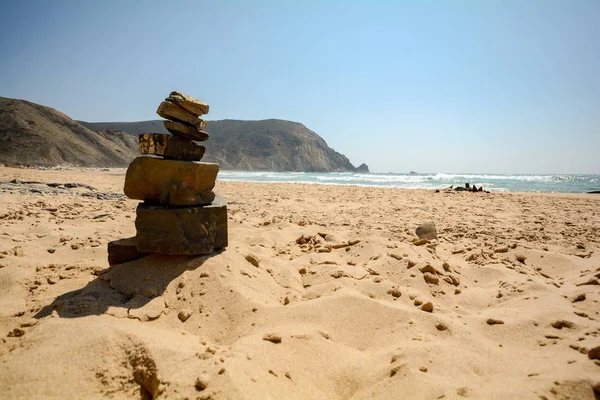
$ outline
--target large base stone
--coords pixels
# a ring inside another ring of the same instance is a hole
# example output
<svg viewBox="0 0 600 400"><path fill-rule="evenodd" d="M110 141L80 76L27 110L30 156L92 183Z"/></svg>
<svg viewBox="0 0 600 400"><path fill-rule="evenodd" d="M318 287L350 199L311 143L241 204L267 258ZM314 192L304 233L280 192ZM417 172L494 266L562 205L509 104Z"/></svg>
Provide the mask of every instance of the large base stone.
<svg viewBox="0 0 600 400"><path fill-rule="evenodd" d="M108 243L108 259L109 265L119 264L139 259L149 255L149 253L141 252L137 249L136 237L120 239Z"/></svg>
<svg viewBox="0 0 600 400"><path fill-rule="evenodd" d="M137 206L135 224L137 231L137 249L142 252L153 252L167 254L180 254L193 255L208 254L218 249L226 247L228 243L227 220L227 205L224 198L217 196L212 204L200 207L192 207L174 208L141 204Z"/></svg>
<svg viewBox="0 0 600 400"><path fill-rule="evenodd" d="M213 201L215 196L212 190L215 184L216 177L219 170L219 164L185 161L167 160L149 157L138 157L130 164L125 177L124 194L131 199L143 200L148 203L172 206L192 206L209 204Z"/></svg>
<svg viewBox="0 0 600 400"><path fill-rule="evenodd" d="M170 159L185 161L200 161L205 153L205 147L197 143L187 139L172 135L156 133L139 134L139 149L142 154L149 154L161 156Z"/></svg>

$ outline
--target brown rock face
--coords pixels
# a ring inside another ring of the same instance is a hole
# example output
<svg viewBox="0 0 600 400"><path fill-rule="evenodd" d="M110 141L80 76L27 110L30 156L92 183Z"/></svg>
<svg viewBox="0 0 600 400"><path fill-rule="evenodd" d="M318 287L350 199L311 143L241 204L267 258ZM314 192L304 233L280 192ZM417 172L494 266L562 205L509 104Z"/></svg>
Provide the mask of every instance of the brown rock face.
<svg viewBox="0 0 600 400"><path fill-rule="evenodd" d="M189 112L176 104L169 101L163 101L159 106L157 110L157 114L162 117L169 120L173 120L188 124L194 127L198 130L206 130L207 122L198 118L194 115Z"/></svg>
<svg viewBox="0 0 600 400"><path fill-rule="evenodd" d="M155 133L139 134L139 145L140 153L162 156L168 159L187 161L200 161L205 153L205 147L198 144L188 139L172 135Z"/></svg>
<svg viewBox="0 0 600 400"><path fill-rule="evenodd" d="M136 237L138 250L144 252L153 252L169 254L182 254L193 255L208 254L218 249L226 247L228 243L227 236L227 205L223 197L217 196L211 205L199 207L172 208L145 204L140 204L136 211L137 217L135 223L137 231Z"/></svg>
<svg viewBox="0 0 600 400"><path fill-rule="evenodd" d="M138 252L135 236L130 238L120 239L108 243L108 260L110 266L127 262L142 258L150 254L148 253Z"/></svg>
<svg viewBox="0 0 600 400"><path fill-rule="evenodd" d="M196 141L206 141L209 137L208 133L198 130L192 126L184 124L179 122L171 121L164 121L163 123L165 127L168 131L174 135L176 135Z"/></svg>
<svg viewBox="0 0 600 400"><path fill-rule="evenodd" d="M192 114L198 117L209 113L209 105L200 100L188 95L182 93L177 91L173 91L166 100L174 103L178 105L186 110Z"/></svg>
<svg viewBox="0 0 600 400"><path fill-rule="evenodd" d="M216 177L219 170L219 164L204 163L184 161L166 160L148 157L138 157L130 165L126 174L124 192L128 198L142 200L148 203L172 206L194 206L208 204L212 202L215 196L212 190L215 184Z"/></svg>

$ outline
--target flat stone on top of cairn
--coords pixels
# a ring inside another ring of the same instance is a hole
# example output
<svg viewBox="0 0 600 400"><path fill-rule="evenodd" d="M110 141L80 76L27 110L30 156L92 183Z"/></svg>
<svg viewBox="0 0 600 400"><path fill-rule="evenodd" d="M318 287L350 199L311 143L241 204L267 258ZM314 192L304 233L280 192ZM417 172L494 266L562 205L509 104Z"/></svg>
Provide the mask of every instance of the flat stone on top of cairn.
<svg viewBox="0 0 600 400"><path fill-rule="evenodd" d="M178 105L194 115L199 117L209 112L209 105L202 101L191 96L182 93L177 91L173 91L166 100L174 103Z"/></svg>
<svg viewBox="0 0 600 400"><path fill-rule="evenodd" d="M162 156L166 159L171 159L185 161L200 161L205 153L205 147L193 141L174 135L154 133L139 134L139 147L140 153L153 155Z"/></svg>
<svg viewBox="0 0 600 400"><path fill-rule="evenodd" d="M219 168L219 164L186 161L168 160L149 157L137 157L130 165L127 171L125 179L124 192L128 198L142 200L149 203L172 206L193 206L209 204L213 201L215 196L212 190L215 185L216 178Z"/></svg>

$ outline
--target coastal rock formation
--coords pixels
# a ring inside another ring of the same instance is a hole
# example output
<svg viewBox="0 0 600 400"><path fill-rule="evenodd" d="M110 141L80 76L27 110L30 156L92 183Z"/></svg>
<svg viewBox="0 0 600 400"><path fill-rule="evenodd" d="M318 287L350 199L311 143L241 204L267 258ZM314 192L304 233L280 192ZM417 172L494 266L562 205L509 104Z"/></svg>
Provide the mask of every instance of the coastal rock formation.
<svg viewBox="0 0 600 400"><path fill-rule="evenodd" d="M205 161L219 163L222 169L258 171L331 172L337 171L348 172L369 172L366 165L359 170L344 156L328 146L325 140L302 124L285 120L270 119L256 121L230 120L210 121L211 140L206 143ZM134 135L149 132L169 133L161 120L128 123L110 122L89 123L81 121L82 125L95 130L122 130Z"/></svg>
<svg viewBox="0 0 600 400"><path fill-rule="evenodd" d="M96 131L88 129L57 110L26 101L0 97L0 163L11 165L55 166L108 167L125 167L135 156L137 147L136 138L120 130L102 130Z"/></svg>
<svg viewBox="0 0 600 400"><path fill-rule="evenodd" d="M368 167L367 164L363 163L363 164L356 168L355 172L364 173L368 173L370 172Z"/></svg>
<svg viewBox="0 0 600 400"><path fill-rule="evenodd" d="M173 123L172 136L159 133L144 133L139 136L139 145L141 153L154 155L138 157L130 164L125 177L124 194L130 198L145 201L137 207L135 224L137 233L135 238L117 240L108 244L109 264L134 260L144 254L157 253L182 255L192 255L207 254L227 246L227 204L223 198L216 199L213 190L219 168L218 164L193 161L202 159L205 148L189 139L197 135L208 138L206 133L198 130L207 124L196 123L193 119L209 110L205 103L179 92L173 92L159 107L157 113L180 121L165 121L165 126L169 123ZM186 110L170 102L171 97L180 104L187 106ZM189 114L187 109L194 110Z"/></svg>
<svg viewBox="0 0 600 400"><path fill-rule="evenodd" d="M194 104L191 97L177 92L160 103L157 113L170 121L159 120L135 122L95 123L74 120L54 109L26 101L0 97L0 163L11 165L105 167L125 167L135 158L138 146L137 135L146 133L175 134L196 141L206 141L209 137L206 131L207 122L194 116L206 114L209 108L205 103ZM366 165L355 168L346 157L328 146L324 139L298 122L269 119L258 121L224 120L211 122L211 141L207 144L204 161L218 163L225 169L260 171L331 172L337 171L366 173L369 169ZM176 158L163 154L167 158Z"/></svg>

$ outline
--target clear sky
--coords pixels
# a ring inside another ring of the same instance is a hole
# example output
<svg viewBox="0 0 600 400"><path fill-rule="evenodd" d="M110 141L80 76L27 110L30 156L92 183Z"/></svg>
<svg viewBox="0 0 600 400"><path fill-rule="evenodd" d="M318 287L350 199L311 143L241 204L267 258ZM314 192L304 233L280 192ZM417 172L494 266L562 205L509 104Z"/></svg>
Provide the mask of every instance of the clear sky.
<svg viewBox="0 0 600 400"><path fill-rule="evenodd" d="M541 0L285 1L46 0L4 0L0 6L0 96L20 98L56 108L75 119L90 121L135 121L159 118L154 111L171 90L180 90L207 101L212 109L207 119L287 119L303 123L357 165L365 161L376 172L407 172L600 173L600 0Z"/></svg>

